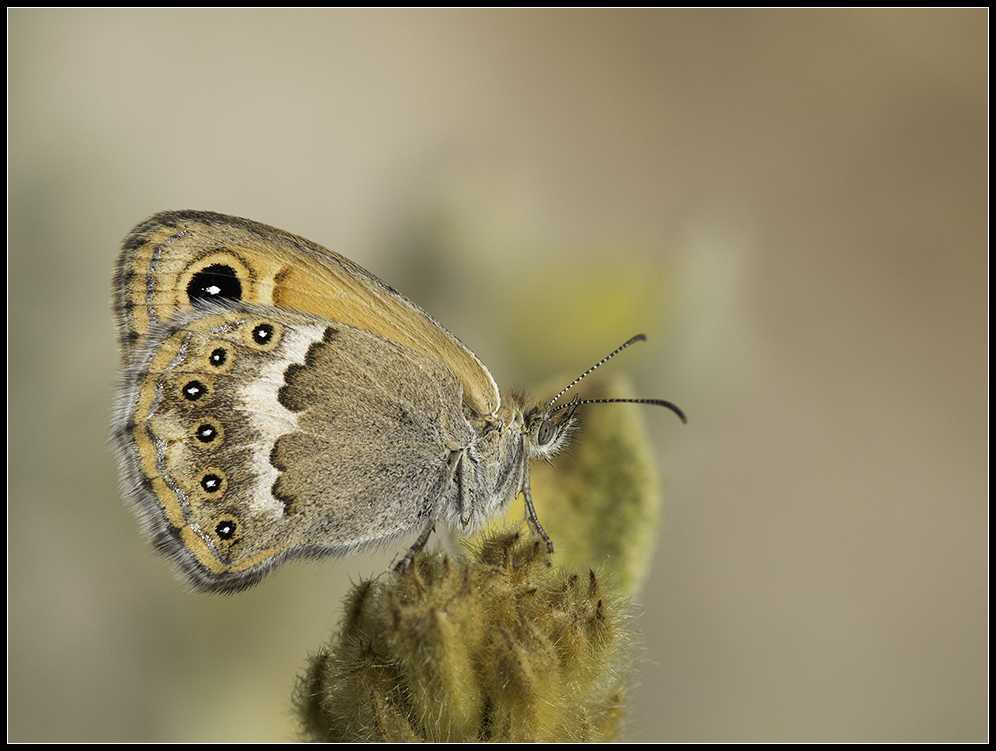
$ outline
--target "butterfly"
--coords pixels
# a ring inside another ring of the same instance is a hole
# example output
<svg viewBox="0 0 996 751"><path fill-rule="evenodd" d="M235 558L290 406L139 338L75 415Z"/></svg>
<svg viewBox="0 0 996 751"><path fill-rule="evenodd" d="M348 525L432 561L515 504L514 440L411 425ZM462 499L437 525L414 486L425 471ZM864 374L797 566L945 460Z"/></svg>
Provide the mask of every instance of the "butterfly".
<svg viewBox="0 0 996 751"><path fill-rule="evenodd" d="M529 460L550 458L566 447L577 424L578 399L557 405L567 388L551 401L531 403L520 392L501 393L488 370L469 349L420 308L357 264L304 238L242 218L201 211L161 212L135 227L124 241L113 275L112 304L121 358L111 436L120 461L122 490L154 544L173 561L181 576L196 589L228 593L252 586L290 557L343 556L373 544L418 535L400 564L406 570L439 521L466 532L482 527L522 492L529 519L552 551L554 547L537 519L530 492ZM679 407L662 400L605 400L657 404L686 419Z"/></svg>

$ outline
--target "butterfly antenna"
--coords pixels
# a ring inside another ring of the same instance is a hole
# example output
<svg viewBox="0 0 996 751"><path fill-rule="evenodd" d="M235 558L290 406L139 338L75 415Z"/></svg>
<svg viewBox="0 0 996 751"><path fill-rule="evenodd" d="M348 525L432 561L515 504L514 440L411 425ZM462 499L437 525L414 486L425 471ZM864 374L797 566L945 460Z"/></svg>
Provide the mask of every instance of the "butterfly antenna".
<svg viewBox="0 0 996 751"><path fill-rule="evenodd" d="M556 407L552 406L568 391L588 375L609 360L634 343L647 340L645 335L640 334L633 337L580 375L565 388L548 404L547 409L548 414L567 408L574 408L584 404L607 403L626 403L645 404L661 406L671 410L681 419L683 423L687 423L687 417L681 409L669 401L658 399L625 399L621 398L586 400L579 400L575 397L571 402Z"/></svg>
<svg viewBox="0 0 996 751"><path fill-rule="evenodd" d="M646 335L640 334L633 337L587 370L574 380L551 400L546 411L550 412L553 405L568 391L588 375L617 354L631 345L637 342L646 340ZM569 405L562 405L553 411L564 408Z"/></svg>
<svg viewBox="0 0 996 751"><path fill-rule="evenodd" d="M676 414L684 424L688 422L687 418L683 411L676 405L668 401L659 399L637 399L612 398L608 399L584 400L573 400L566 404L554 408L551 412L555 412L561 409L588 404L621 403L644 404L660 406L667 408Z"/></svg>
<svg viewBox="0 0 996 751"><path fill-rule="evenodd" d="M688 419L678 406L662 399L579 399L575 397L566 404L562 404L558 407L553 406L561 397L577 385L587 375L610 360L632 344L639 342L646 341L647 337L642 334L638 334L627 342L601 359L576 378L562 391L554 397L546 407L546 413L550 414L569 407L576 408L583 404L610 404L614 402L623 402L627 404L654 404L660 407L665 407L680 417L682 422L688 423Z"/></svg>

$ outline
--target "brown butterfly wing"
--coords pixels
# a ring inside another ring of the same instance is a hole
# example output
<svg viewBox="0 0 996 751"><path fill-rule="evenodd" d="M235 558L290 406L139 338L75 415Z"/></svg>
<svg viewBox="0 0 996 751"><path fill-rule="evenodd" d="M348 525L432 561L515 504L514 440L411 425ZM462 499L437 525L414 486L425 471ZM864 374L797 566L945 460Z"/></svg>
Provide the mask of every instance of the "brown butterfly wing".
<svg viewBox="0 0 996 751"><path fill-rule="evenodd" d="M462 383L464 404L480 416L494 415L500 404L499 390L489 372L471 351L420 308L357 264L304 238L245 219L210 212L176 211L159 213L136 227L125 241L117 263L113 289L113 301L124 365L128 363L142 347L152 327L193 306L197 300L238 301L308 313L384 336L443 364Z"/></svg>

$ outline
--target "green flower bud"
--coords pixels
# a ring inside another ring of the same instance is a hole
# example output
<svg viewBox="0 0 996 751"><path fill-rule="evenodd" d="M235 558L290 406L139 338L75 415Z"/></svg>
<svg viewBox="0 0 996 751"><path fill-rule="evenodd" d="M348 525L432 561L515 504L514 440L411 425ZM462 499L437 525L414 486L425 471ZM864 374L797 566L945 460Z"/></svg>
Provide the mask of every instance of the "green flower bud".
<svg viewBox="0 0 996 751"><path fill-rule="evenodd" d="M421 552L406 575L395 571L359 584L349 596L338 635L315 655L298 687L296 702L305 737L316 741L565 742L613 740L621 729L627 685L633 674L632 641L627 604L644 578L654 544L660 506L652 453L640 405L588 405L581 414L584 427L579 442L551 466L534 463L531 477L538 515L556 545L554 569L544 542L534 535L492 528L467 543L467 557ZM586 398L629 395L618 381L601 388L593 377L583 383Z"/></svg>
<svg viewBox="0 0 996 751"><path fill-rule="evenodd" d="M445 741L567 742L611 739L618 728L627 678L631 675L630 638L624 606L604 591L594 571L585 577L550 567L545 545L538 537L507 533L483 538L468 559L455 559L440 553L418 555L408 574L392 572L381 581L362 582L350 595L339 636L315 656L298 689L297 703L307 738L324 741Z"/></svg>

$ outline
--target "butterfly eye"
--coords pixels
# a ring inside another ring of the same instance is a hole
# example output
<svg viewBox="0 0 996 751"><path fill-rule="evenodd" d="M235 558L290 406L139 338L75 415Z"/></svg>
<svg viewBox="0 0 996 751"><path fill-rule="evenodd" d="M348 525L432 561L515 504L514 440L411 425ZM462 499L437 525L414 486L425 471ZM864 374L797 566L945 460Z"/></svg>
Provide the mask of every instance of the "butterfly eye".
<svg viewBox="0 0 996 751"><path fill-rule="evenodd" d="M242 287L235 270L230 266L222 264L213 264L194 274L187 286L188 299L193 303L200 301L242 300Z"/></svg>
<svg viewBox="0 0 996 751"><path fill-rule="evenodd" d="M540 425L537 435L537 441L538 445L544 446L550 443L557 435L557 428L553 423L546 421Z"/></svg>

